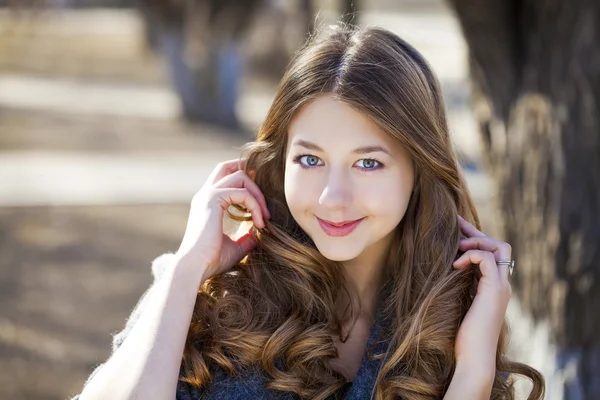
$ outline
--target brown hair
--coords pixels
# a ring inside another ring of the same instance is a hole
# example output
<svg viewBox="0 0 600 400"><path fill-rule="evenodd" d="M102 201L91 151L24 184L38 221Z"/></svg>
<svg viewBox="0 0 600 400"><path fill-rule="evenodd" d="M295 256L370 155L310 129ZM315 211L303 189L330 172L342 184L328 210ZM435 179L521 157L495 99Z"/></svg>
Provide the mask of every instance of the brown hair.
<svg viewBox="0 0 600 400"><path fill-rule="evenodd" d="M443 397L453 376L455 365L454 343L459 326L470 306L477 289L478 268L458 271L451 266L457 256L460 234L457 218L458 213L479 228L479 221L451 144L439 83L428 64L416 50L397 36L383 29L336 26L314 37L296 54L283 77L272 105L249 152L247 166L266 198L272 217L264 229L257 231L258 247L245 259L226 273L211 278L200 288L183 358L183 380L202 390L211 381L213 368L218 366L233 375L247 368L260 368L272 378L266 386L271 389L294 392L304 398L325 399L346 384L344 377L329 367L328 360L338 355L332 337L341 334L340 318L334 314L334 302L344 289L345 276L342 264L325 259L293 219L286 205L284 193L284 169L288 125L299 108L325 93L335 96L366 116L401 144L410 154L415 170L414 190L405 216L397 228L386 265L388 295L382 299L379 313L387 323L380 339L389 342L387 353L371 355L382 360L374 391L376 398L437 399ZM507 360L507 331L505 325L501 333L496 356L496 374L491 399L514 399L512 374L521 374L534 381L530 399L542 399L544 388L543 377L531 367Z"/></svg>

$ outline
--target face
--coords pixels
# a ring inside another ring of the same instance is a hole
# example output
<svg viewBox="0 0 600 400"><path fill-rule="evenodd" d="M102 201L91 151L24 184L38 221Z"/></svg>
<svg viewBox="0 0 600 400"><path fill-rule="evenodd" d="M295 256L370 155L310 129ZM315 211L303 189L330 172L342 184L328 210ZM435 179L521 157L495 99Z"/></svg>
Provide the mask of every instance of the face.
<svg viewBox="0 0 600 400"><path fill-rule="evenodd" d="M320 252L330 260L339 261L354 260L364 253L373 253L373 249L386 250L395 228L405 214L413 187L413 166L407 152L392 138L361 114L342 101L326 94L301 108L293 119L288 132L285 174L285 195L291 214L300 226L311 238Z"/></svg>

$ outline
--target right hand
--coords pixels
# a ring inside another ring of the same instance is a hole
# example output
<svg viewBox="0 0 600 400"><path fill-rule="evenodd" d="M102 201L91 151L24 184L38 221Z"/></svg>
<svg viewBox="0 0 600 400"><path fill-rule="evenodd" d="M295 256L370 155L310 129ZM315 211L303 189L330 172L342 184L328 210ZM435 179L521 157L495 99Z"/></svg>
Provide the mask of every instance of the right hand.
<svg viewBox="0 0 600 400"><path fill-rule="evenodd" d="M253 225L258 228L265 228L265 219L270 218L265 199L256 183L242 170L245 164L245 160L231 160L217 165L203 186L193 197L185 233L177 255L188 260L197 266L204 268L202 281L222 272L226 271L238 262L250 251L256 246L256 238L249 232L235 241L223 232L223 219L224 213L231 205L236 204L244 207L251 213Z"/></svg>

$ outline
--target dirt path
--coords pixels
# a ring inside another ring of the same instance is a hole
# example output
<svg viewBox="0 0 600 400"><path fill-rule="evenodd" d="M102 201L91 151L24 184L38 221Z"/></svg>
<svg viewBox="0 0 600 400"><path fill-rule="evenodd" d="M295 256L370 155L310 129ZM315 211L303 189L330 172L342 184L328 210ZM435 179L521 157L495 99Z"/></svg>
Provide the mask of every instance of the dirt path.
<svg viewBox="0 0 600 400"><path fill-rule="evenodd" d="M62 399L79 391L82 383L95 364L105 359L110 348L110 333L119 330L123 325L127 315L151 280L150 261L161 253L175 250L185 225L188 209L185 205L139 206L0 208L0 352L0 398L19 400L32 399Z"/></svg>

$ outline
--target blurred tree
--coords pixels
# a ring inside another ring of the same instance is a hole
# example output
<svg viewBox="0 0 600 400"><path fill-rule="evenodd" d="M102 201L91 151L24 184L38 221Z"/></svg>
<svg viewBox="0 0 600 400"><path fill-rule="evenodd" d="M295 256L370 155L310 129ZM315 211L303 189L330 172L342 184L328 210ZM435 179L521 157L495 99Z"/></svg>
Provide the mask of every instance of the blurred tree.
<svg viewBox="0 0 600 400"><path fill-rule="evenodd" d="M513 246L514 257L518 264L513 286L524 309L537 322L550 322L552 337L558 348L557 369L565 371L564 399L600 399L600 78L600 0L528 0L449 0L459 19L469 48L474 107L487 150L490 169L499 186L505 236Z"/></svg>
<svg viewBox="0 0 600 400"><path fill-rule="evenodd" d="M305 24L307 31L309 35L313 33L315 28L314 23L314 17L315 13L314 8L313 1L309 0L301 0L300 6L302 11L302 13L305 18Z"/></svg>
<svg viewBox="0 0 600 400"><path fill-rule="evenodd" d="M358 19L356 13L359 8L359 0L342 0L341 2L342 14L342 18L343 22L350 24L358 24Z"/></svg>
<svg viewBox="0 0 600 400"><path fill-rule="evenodd" d="M240 42L247 29L260 0L138 0L138 5L146 21L147 36L152 47L162 53L168 62L173 85L182 103L184 115L189 121L207 122L239 130L239 125L235 111L242 66Z"/></svg>
<svg viewBox="0 0 600 400"><path fill-rule="evenodd" d="M260 6L270 8L272 26L282 35L266 38L264 47L273 47L272 51L265 52L269 57L263 60L253 59L264 75L276 75L277 81L291 54L281 54L282 38L285 25L292 22L292 18L300 21L305 27L305 32L312 32L314 27L315 5L313 0L300 0L293 3L294 16L286 15L286 9L289 5L287 0L131 0L136 2L145 21L146 35L150 47L164 56L168 64L173 85L181 101L185 118L193 122L208 122L235 129L240 129L235 110L244 61L243 61L240 47ZM337 0L344 22L357 23L355 15L357 0Z"/></svg>

